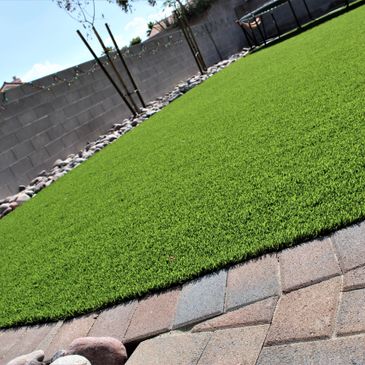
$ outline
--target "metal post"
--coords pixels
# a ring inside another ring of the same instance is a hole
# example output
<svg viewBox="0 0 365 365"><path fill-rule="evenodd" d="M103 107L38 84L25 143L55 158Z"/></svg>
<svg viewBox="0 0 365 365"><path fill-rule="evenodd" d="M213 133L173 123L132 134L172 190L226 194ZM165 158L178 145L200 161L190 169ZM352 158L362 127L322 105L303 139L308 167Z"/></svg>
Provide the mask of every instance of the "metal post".
<svg viewBox="0 0 365 365"><path fill-rule="evenodd" d="M198 60L196 49L195 51L188 34L180 17L177 11L175 11L176 16L179 22L180 27L183 33L189 47L191 51L195 61L201 74L203 74L205 73L204 69L203 69L199 59Z"/></svg>
<svg viewBox="0 0 365 365"><path fill-rule="evenodd" d="M185 29L190 39L191 43L195 49L196 51L196 55L199 60L199 61L204 72L208 69L203 58L201 52L197 43L194 35L191 28L188 23L185 12L185 8L183 4L182 4L180 0L177 0L180 6L180 17L182 21L183 24L184 22Z"/></svg>
<svg viewBox="0 0 365 365"><path fill-rule="evenodd" d="M253 47L253 45L249 36L249 35L243 25L240 24L239 20L236 20L236 22L240 27L242 30L244 34L248 44L251 50Z"/></svg>
<svg viewBox="0 0 365 365"><path fill-rule="evenodd" d="M257 28L264 43L266 46L266 41L262 31L261 30L261 29L256 19L256 18L255 16L254 21L255 23Z"/></svg>
<svg viewBox="0 0 365 365"><path fill-rule="evenodd" d="M306 9L307 12L310 19L312 20L314 19L311 13L307 4L306 0L302 0Z"/></svg>
<svg viewBox="0 0 365 365"><path fill-rule="evenodd" d="M298 19L293 7L292 2L291 4L291 0L288 0L288 3L294 17L297 24L297 27L301 29L301 26Z"/></svg>
<svg viewBox="0 0 365 365"><path fill-rule="evenodd" d="M77 30L77 33L80 37L98 64L105 74L116 90L123 100L134 116L137 116L137 114L131 105L112 78L102 63L97 56L88 43L79 30Z"/></svg>
<svg viewBox="0 0 365 365"><path fill-rule="evenodd" d="M274 13L270 13L274 23L276 29L277 31L279 39L281 35L280 28L278 26L276 19L273 14Z"/></svg>
<svg viewBox="0 0 365 365"><path fill-rule="evenodd" d="M116 68L109 54L109 52L97 31L94 26L92 28L98 40L101 45L108 60L118 79L125 90L127 96L130 102L137 113L140 112L140 111L130 94L126 85L120 74Z"/></svg>
<svg viewBox="0 0 365 365"><path fill-rule="evenodd" d="M115 48L123 65L132 84L143 107L145 108L146 106L138 88L130 71L121 52L113 35L107 23L105 23L105 25L111 38Z"/></svg>
<svg viewBox="0 0 365 365"><path fill-rule="evenodd" d="M210 32L209 32L207 24L205 22L204 27L205 29L207 34L211 41L217 53L220 60L221 62L223 59L223 58L213 38Z"/></svg>
<svg viewBox="0 0 365 365"><path fill-rule="evenodd" d="M254 33L254 31L251 25L251 23L252 22L248 21L248 24L252 34L253 40L254 38L255 46L258 46L258 43L256 37Z"/></svg>
<svg viewBox="0 0 365 365"><path fill-rule="evenodd" d="M265 14L261 15L261 23L264 35L266 40L268 39L265 26L264 21L264 15Z"/></svg>

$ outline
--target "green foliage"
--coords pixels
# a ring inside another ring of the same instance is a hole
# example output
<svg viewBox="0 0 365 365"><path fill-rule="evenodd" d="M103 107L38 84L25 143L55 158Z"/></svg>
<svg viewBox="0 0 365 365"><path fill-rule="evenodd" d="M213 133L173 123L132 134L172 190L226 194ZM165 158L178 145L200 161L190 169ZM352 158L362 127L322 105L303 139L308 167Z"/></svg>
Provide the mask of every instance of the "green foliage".
<svg viewBox="0 0 365 365"><path fill-rule="evenodd" d="M130 41L130 46L136 45L141 43L142 41L140 37L138 36L134 38Z"/></svg>
<svg viewBox="0 0 365 365"><path fill-rule="evenodd" d="M154 22L150 21L151 22L148 22L147 26L148 28L146 32L147 37L149 37L154 26Z"/></svg>
<svg viewBox="0 0 365 365"><path fill-rule="evenodd" d="M208 10L212 3L216 1L217 0L195 0L194 2L190 3L188 3L185 7L187 14L188 19L192 19L201 15Z"/></svg>
<svg viewBox="0 0 365 365"><path fill-rule="evenodd" d="M362 7L284 42L249 56L226 69L174 102L149 120L56 182L0 221L0 326L5 326L73 316L183 282L203 273L314 237L365 217L365 118L364 114L365 48L360 46L359 39L365 39L365 8Z"/></svg>

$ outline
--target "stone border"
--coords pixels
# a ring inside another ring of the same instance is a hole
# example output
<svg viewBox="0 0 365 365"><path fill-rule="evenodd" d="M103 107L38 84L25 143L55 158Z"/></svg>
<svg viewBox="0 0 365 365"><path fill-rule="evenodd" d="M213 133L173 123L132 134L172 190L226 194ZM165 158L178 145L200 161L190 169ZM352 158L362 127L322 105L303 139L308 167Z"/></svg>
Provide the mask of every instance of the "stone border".
<svg viewBox="0 0 365 365"><path fill-rule="evenodd" d="M14 357L38 349L44 350L47 357L51 357L56 351L65 347L76 338L86 336L112 336L127 344L142 342L126 364L169 364L236 364L243 360L245 364L307 364L306 356L313 355L313 364L342 364L363 363L359 360L365 350L365 226L365 221L322 238L252 260L189 282L180 287L116 306L102 311L70 320L38 326L25 326L14 329L0 330L0 364L4 364ZM242 348L236 343L246 343Z"/></svg>
<svg viewBox="0 0 365 365"><path fill-rule="evenodd" d="M220 62L208 68L206 74L197 74L183 82L179 83L172 91L154 101L150 102L146 108L142 108L140 113L137 117L126 119L121 123L114 124L105 135L101 136L94 141L89 143L78 153L69 155L65 160L57 159L54 163L53 167L51 171L41 171L38 176L31 181L29 185L22 185L18 187L19 193L0 200L0 219L4 217L28 200L37 195L37 193L51 184L104 148L161 110L170 103L215 74L239 59L245 57L250 51L245 50L232 56L228 59Z"/></svg>

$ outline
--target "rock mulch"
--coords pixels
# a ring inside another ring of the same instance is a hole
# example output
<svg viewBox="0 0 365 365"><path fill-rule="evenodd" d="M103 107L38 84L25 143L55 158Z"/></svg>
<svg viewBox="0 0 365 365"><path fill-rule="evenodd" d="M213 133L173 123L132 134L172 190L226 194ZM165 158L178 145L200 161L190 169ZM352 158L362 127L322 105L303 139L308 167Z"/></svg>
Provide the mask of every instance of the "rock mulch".
<svg viewBox="0 0 365 365"><path fill-rule="evenodd" d="M111 337L85 337L76 339L64 350L58 350L50 359L44 360L46 354L41 349L28 354L20 356L10 361L7 365L125 365L127 358L127 352L121 341Z"/></svg>
<svg viewBox="0 0 365 365"><path fill-rule="evenodd" d="M149 103L146 108L142 108L140 113L136 118L131 117L113 125L106 134L99 137L94 141L87 144L82 150L75 154L70 154L65 160L57 159L54 163L53 168L49 171L43 170L27 186L23 185L19 186L18 193L0 200L0 219L4 217L19 206L33 197L39 192L54 182L104 148L128 132L142 123L170 103L207 79L239 59L247 55L249 51L245 50L232 56L228 59L220 62L209 68L205 75L198 74L180 83L170 92Z"/></svg>
<svg viewBox="0 0 365 365"><path fill-rule="evenodd" d="M53 360L56 365L73 365L66 356L82 356L93 365L105 364L148 365L235 365L239 364L252 365L343 365L364 364L365 344L365 255L361 254L364 241L365 221L336 232L322 239L316 240L257 259L208 275L163 293L153 295L68 321L61 321L40 326L27 326L14 329L0 330L0 365L4 365L15 357L35 350L39 351L12 361L7 365L49 365ZM129 359L122 343L130 350Z"/></svg>

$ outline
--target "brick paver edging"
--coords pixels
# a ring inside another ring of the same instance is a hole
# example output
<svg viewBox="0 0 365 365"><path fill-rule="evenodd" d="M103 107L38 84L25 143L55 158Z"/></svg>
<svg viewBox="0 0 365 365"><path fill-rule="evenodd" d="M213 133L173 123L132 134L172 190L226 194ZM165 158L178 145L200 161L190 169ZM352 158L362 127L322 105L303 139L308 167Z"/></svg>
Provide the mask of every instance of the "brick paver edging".
<svg viewBox="0 0 365 365"><path fill-rule="evenodd" d="M48 357L70 344L74 338L86 336L110 336L120 339L123 343L142 342L128 361L128 365L144 364L175 365L190 364L246 364L250 365L283 364L362 364L365 360L365 221L336 232L326 237L234 266L200 278L178 288L119 305L102 311L70 320L38 326L28 326L0 331L0 365L19 355L38 349L43 349Z"/></svg>

